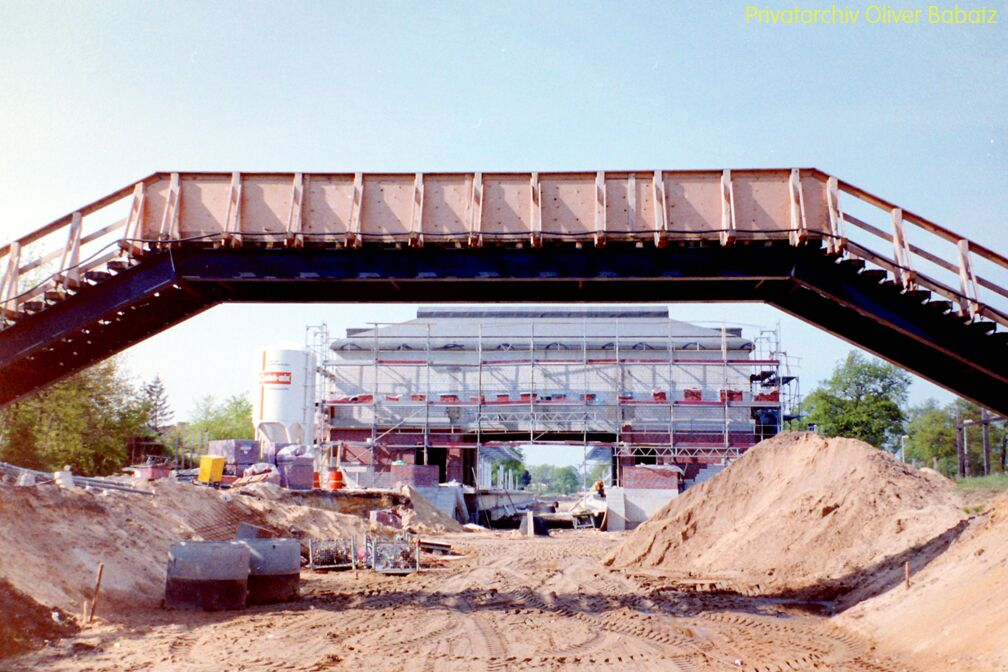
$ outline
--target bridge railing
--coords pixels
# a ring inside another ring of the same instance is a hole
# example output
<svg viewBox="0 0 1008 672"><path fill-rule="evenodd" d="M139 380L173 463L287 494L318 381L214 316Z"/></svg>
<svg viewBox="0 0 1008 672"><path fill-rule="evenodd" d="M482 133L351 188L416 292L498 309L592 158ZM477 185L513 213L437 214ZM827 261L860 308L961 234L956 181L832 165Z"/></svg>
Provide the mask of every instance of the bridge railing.
<svg viewBox="0 0 1008 672"><path fill-rule="evenodd" d="M965 318L990 320L1008 328L1008 258L883 199L815 169L760 169L708 171L611 171L551 173L310 174L306 173L156 173L67 215L0 248L0 317L7 324L62 298L85 283L94 283L137 262L152 250L181 246L357 247L367 245L476 247L501 245L537 247L560 244L601 247L613 243L662 246L680 244L746 245L778 241L796 245L818 245L836 257L855 257L888 274L906 291L929 291L947 301Z"/></svg>

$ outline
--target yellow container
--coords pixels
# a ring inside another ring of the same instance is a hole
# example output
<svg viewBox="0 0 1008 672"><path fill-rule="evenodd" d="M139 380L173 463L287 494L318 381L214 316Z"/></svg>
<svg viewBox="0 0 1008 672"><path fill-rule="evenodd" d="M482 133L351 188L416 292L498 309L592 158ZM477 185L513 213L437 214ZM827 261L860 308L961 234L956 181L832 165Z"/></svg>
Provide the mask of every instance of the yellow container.
<svg viewBox="0 0 1008 672"><path fill-rule="evenodd" d="M216 483L221 482L226 461L225 456L207 455L201 456L198 480L203 483Z"/></svg>

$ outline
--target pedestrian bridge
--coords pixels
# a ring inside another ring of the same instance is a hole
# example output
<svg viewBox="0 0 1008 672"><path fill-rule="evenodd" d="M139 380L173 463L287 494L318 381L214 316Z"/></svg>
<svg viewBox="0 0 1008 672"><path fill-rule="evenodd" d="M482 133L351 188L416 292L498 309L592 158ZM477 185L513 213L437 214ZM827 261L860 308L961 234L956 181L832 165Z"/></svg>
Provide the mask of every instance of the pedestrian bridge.
<svg viewBox="0 0 1008 672"><path fill-rule="evenodd" d="M1008 260L998 252L817 169L762 169L754 170L531 173L156 173L83 207L0 248L0 405L6 404L222 302L626 302L763 301L999 413L1008 415Z"/></svg>

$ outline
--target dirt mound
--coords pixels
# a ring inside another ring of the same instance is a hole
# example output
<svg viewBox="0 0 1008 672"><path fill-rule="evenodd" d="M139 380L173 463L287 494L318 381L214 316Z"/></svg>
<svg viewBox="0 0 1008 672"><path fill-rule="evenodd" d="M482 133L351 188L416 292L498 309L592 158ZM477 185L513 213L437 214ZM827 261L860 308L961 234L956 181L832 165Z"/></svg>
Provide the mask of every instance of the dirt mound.
<svg viewBox="0 0 1008 672"><path fill-rule="evenodd" d="M163 480L154 485L154 495L63 489L53 485L18 487L0 483L0 575L17 589L45 607L61 609L74 616L81 613L82 602L92 594L98 562L105 564L98 617L115 620L137 611L160 607L163 595L168 549L175 542L192 539L215 540L232 539L239 523L245 522L265 528L277 535L329 539L363 532L368 526L361 517L344 514L313 500L304 502L279 488L274 497L266 498Z"/></svg>
<svg viewBox="0 0 1008 672"><path fill-rule="evenodd" d="M700 579L726 589L769 594L796 593L828 600L855 588L878 593L894 580L904 555L930 549L933 556L953 540L963 517L954 485L935 474L923 473L862 442L849 439L826 439L810 433L787 433L758 444L722 473L678 497L637 530L606 561L613 566L639 570L651 568L685 579Z"/></svg>
<svg viewBox="0 0 1008 672"><path fill-rule="evenodd" d="M422 533L439 534L447 532L460 532L464 529L457 521L436 508L421 494L414 488L405 485L405 493L409 496L411 505L410 509L405 511L403 518L404 526Z"/></svg>
<svg viewBox="0 0 1008 672"><path fill-rule="evenodd" d="M843 613L838 619L843 625L870 633L889 650L914 657L923 669L943 669L995 671L1008 669L1008 601L1008 494L1004 492L987 512L971 520L967 529L946 552L926 565L918 559L912 561L913 573L909 590L900 585ZM936 665L935 659L944 659L944 665Z"/></svg>
<svg viewBox="0 0 1008 672"><path fill-rule="evenodd" d="M3 658L23 653L50 640L56 639L74 633L76 629L71 621L62 613L46 608L14 588L7 581L0 579L0 655Z"/></svg>

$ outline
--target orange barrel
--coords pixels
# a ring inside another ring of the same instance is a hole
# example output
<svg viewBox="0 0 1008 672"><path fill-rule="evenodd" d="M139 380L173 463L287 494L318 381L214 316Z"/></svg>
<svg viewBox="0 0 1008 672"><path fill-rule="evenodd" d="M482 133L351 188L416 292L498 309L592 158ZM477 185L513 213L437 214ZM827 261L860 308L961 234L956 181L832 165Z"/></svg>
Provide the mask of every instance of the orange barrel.
<svg viewBox="0 0 1008 672"><path fill-rule="evenodd" d="M321 489L320 480L320 475L318 471L313 471L313 489Z"/></svg>
<svg viewBox="0 0 1008 672"><path fill-rule="evenodd" d="M339 490L344 488L343 474L342 471L338 468L332 468L329 472L329 490Z"/></svg>

